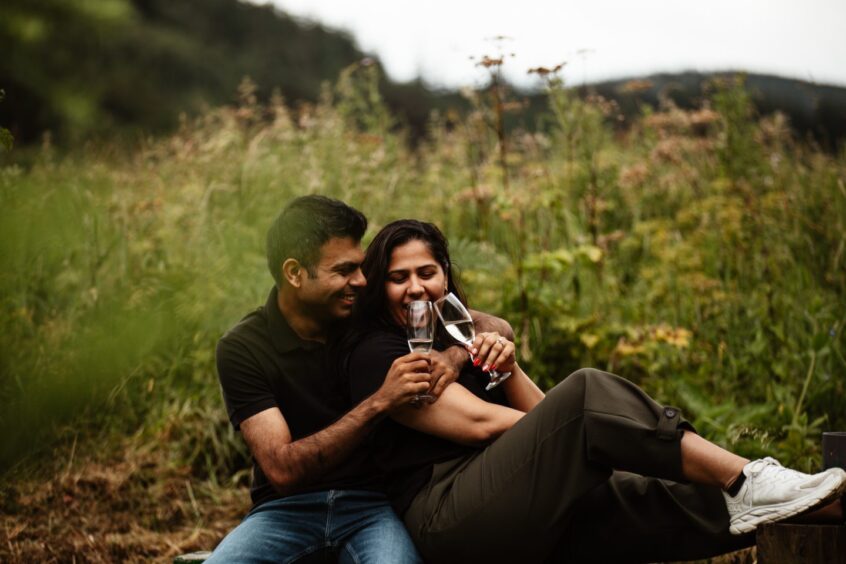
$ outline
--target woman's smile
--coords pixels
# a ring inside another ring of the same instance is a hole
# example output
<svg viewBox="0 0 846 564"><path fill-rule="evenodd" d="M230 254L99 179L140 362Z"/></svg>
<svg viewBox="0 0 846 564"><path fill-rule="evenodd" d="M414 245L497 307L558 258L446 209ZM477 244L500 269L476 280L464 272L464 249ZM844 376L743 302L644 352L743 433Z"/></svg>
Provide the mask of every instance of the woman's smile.
<svg viewBox="0 0 846 564"><path fill-rule="evenodd" d="M412 240L407 243L396 247L391 255L385 287L389 310L394 320L403 325L405 321L405 306L415 300L434 301L445 295L446 285L446 278L443 267L437 262L427 244L419 240Z"/></svg>

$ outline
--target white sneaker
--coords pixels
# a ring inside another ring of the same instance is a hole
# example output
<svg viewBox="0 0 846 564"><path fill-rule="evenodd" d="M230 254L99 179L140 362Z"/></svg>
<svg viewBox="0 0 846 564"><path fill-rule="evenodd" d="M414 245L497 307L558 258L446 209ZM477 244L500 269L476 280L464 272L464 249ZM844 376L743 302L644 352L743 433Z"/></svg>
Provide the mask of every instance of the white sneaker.
<svg viewBox="0 0 846 564"><path fill-rule="evenodd" d="M799 514L828 500L833 499L846 489L846 470L834 468L812 475L785 468L773 458L767 457L747 464L742 471L746 478L737 495L732 496L723 491L730 519L730 532L736 535L754 531L759 525L783 520Z"/></svg>

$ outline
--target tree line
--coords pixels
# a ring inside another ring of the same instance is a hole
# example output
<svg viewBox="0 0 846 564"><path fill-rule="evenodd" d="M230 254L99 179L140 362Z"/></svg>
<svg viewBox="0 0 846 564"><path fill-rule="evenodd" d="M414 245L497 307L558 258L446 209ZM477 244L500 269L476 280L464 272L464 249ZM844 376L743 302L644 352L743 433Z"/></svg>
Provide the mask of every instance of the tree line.
<svg viewBox="0 0 846 564"><path fill-rule="evenodd" d="M38 142L48 130L54 141L66 146L91 137L166 133L178 127L180 115L200 114L207 108L236 102L239 83L247 76L257 85L257 99L267 102L276 91L291 105L316 104L327 81L334 81L343 69L368 57L347 34L294 18L269 5L260 6L235 0L107 0L73 3L60 0L7 0L0 5L0 85L6 94L0 105L0 126L10 130L19 145ZM810 136L828 148L836 148L846 134L846 89L753 74L746 79L760 112L782 111L800 136ZM626 119L640 113L644 105L655 107L669 100L683 108L697 107L706 96L711 75L687 74L650 76L642 89L625 89L630 80L605 82L582 89L616 101ZM456 92L433 91L419 80L401 84L382 77L378 88L389 110L407 127L412 140L424 136L432 110L467 112L472 105ZM536 129L544 106L543 94L516 93L526 106L519 120L510 119L506 126Z"/></svg>

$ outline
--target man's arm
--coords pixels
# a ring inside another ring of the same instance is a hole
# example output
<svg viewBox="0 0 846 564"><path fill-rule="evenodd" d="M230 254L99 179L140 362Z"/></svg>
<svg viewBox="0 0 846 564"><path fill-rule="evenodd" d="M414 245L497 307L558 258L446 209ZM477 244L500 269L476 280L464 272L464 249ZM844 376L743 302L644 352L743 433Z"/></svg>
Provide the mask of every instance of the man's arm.
<svg viewBox="0 0 846 564"><path fill-rule="evenodd" d="M513 329L507 321L501 318L489 314L474 310L470 310L471 317L473 318L476 333L487 332L496 332L510 341L514 341L515 337Z"/></svg>
<svg viewBox="0 0 846 564"><path fill-rule="evenodd" d="M395 360L383 384L374 394L364 400L336 422L328 427L307 437L294 441L284 416L277 407L266 409L242 421L239 428L254 457L272 485L282 493L321 476L344 460L360 443L378 421L391 410L408 403L418 394L424 393L429 387L428 359L422 353L413 353Z"/></svg>

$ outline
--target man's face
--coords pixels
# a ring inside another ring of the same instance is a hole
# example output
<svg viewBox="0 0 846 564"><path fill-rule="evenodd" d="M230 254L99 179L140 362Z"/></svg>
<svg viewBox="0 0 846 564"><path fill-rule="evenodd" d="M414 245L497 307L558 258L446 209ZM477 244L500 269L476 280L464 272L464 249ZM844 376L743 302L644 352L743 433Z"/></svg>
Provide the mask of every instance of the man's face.
<svg viewBox="0 0 846 564"><path fill-rule="evenodd" d="M316 265L312 268L314 275L310 276L306 269L302 270L302 284L298 293L299 300L313 312L314 317L329 321L348 317L351 313L358 291L366 285L366 280L361 270L364 254L359 242L349 238L336 238L329 239L321 248L320 257Z"/></svg>

